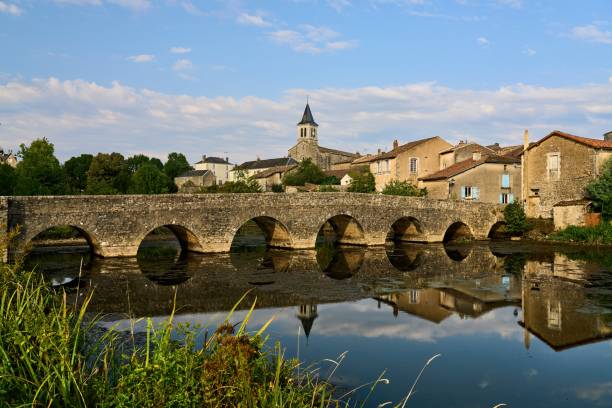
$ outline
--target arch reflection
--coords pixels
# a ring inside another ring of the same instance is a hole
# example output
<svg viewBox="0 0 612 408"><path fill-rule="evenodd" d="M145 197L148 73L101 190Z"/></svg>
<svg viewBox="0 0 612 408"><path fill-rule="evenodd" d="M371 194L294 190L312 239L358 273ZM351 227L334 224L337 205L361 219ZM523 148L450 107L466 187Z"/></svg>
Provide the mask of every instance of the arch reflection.
<svg viewBox="0 0 612 408"><path fill-rule="evenodd" d="M366 250L362 247L336 247L332 245L325 245L317 248L317 262L322 272L334 280L341 280L350 278L359 272L363 264Z"/></svg>

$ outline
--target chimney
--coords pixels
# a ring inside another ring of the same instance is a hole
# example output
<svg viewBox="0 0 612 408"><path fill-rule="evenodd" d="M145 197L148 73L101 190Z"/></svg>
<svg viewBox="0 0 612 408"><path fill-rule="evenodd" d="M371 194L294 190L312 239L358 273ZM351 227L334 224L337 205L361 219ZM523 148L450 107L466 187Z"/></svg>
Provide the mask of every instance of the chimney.
<svg viewBox="0 0 612 408"><path fill-rule="evenodd" d="M379 155L381 154L381 150L379 147L377 153Z"/></svg>
<svg viewBox="0 0 612 408"><path fill-rule="evenodd" d="M612 131L605 133L604 136L604 140L608 141L612 141Z"/></svg>
<svg viewBox="0 0 612 408"><path fill-rule="evenodd" d="M474 153L473 151L472 159L475 161L481 160L481 152L477 151L475 151Z"/></svg>
<svg viewBox="0 0 612 408"><path fill-rule="evenodd" d="M202 158L203 161L207 160L206 159L206 155L203 155Z"/></svg>
<svg viewBox="0 0 612 408"><path fill-rule="evenodd" d="M398 141L397 139L393 141L393 149L397 149L399 145Z"/></svg>
<svg viewBox="0 0 612 408"><path fill-rule="evenodd" d="M229 159L226 155L225 160L226 161L224 162L229 163Z"/></svg>
<svg viewBox="0 0 612 408"><path fill-rule="evenodd" d="M524 132L523 143L523 149L526 150L529 146L529 133L527 129L526 128Z"/></svg>
<svg viewBox="0 0 612 408"><path fill-rule="evenodd" d="M260 157L258 154L256 157L256 161L260 161Z"/></svg>

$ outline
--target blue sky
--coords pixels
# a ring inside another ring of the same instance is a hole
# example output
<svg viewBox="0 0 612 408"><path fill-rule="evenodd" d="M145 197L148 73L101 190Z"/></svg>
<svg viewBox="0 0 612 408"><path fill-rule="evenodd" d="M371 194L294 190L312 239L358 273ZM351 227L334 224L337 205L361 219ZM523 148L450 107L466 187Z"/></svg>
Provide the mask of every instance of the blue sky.
<svg viewBox="0 0 612 408"><path fill-rule="evenodd" d="M62 160L80 152L119 151L127 155L142 151L159 157L178 149L194 160L201 154L229 154L235 161L284 155L295 139L294 125L299 119L307 95L311 97L313 112L320 125L321 144L363 153L388 148L394 138L403 142L437 134L452 142L465 138L481 142L521 143L522 128L529 128L537 139L555 128L597 138L612 128L612 3L608 0L571 1L567 0L277 0L260 1L112 0L0 0L0 145L13 149L38 137L49 137Z"/></svg>

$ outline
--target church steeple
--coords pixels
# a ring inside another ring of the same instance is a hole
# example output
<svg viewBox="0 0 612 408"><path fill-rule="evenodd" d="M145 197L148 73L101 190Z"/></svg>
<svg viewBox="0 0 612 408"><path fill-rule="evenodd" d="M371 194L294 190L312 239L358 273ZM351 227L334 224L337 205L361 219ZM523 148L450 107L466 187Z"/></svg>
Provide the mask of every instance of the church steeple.
<svg viewBox="0 0 612 408"><path fill-rule="evenodd" d="M317 142L317 132L318 124L314 120L309 104L307 102L301 121L297 125L297 138L298 142L302 141L306 141Z"/></svg>
<svg viewBox="0 0 612 408"><path fill-rule="evenodd" d="M317 304L311 304L307 305L299 305L299 311L297 315L298 319L301 321L304 332L307 338L308 338L312 328L314 321L318 316L317 309Z"/></svg>

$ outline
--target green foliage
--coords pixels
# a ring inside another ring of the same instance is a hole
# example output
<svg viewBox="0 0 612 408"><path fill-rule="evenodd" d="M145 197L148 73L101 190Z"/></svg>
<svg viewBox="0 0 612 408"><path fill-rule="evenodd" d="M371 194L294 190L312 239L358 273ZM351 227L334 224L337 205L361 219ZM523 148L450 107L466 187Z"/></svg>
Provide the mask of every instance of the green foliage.
<svg viewBox="0 0 612 408"><path fill-rule="evenodd" d="M189 164L185 156L181 153L172 152L168 156L168 158L163 168L164 173L168 176L169 179L173 181L175 177L185 172L193 169Z"/></svg>
<svg viewBox="0 0 612 408"><path fill-rule="evenodd" d="M52 195L63 194L65 190L64 178L64 174L63 170L54 154L54 146L46 138L34 140L29 147L24 144L20 144L20 150L18 154L22 159L18 164L16 170L16 184L14 194L19 195Z"/></svg>
<svg viewBox="0 0 612 408"><path fill-rule="evenodd" d="M261 185L254 179L250 178L245 179L240 179L236 181L232 182L227 182L218 188L218 192L225 193L261 193L262 191Z"/></svg>
<svg viewBox="0 0 612 408"><path fill-rule="evenodd" d="M505 232L511 235L516 236L522 235L530 229L530 226L527 220L526 215L522 206L518 203L512 203L507 205L504 209L504 218L506 223Z"/></svg>
<svg viewBox="0 0 612 408"><path fill-rule="evenodd" d="M349 192L366 193L371 193L375 191L375 179L373 175L370 171L352 175L350 176L354 179L348 189Z"/></svg>
<svg viewBox="0 0 612 408"><path fill-rule="evenodd" d="M393 180L384 187L382 194L404 196L423 197L427 195L427 191L426 188L420 189L413 185L408 181Z"/></svg>
<svg viewBox="0 0 612 408"><path fill-rule="evenodd" d="M324 185L340 185L342 181L335 176L328 176L324 178L319 184Z"/></svg>
<svg viewBox="0 0 612 408"><path fill-rule="evenodd" d="M65 162L63 166L66 178L67 190L70 194L78 194L84 192L87 187L87 173L93 160L93 156L89 154L82 154L79 156L70 158L69 160Z"/></svg>
<svg viewBox="0 0 612 408"><path fill-rule="evenodd" d="M6 196L14 194L17 176L14 168L3 162L0 166L0 196L2 195Z"/></svg>
<svg viewBox="0 0 612 408"><path fill-rule="evenodd" d="M105 154L107 153L98 153L93 159L90 168L87 173L87 187L86 192L89 194L103 195L118 194L123 194L127 192L130 179L128 168L125 159L121 154L117 153Z"/></svg>
<svg viewBox="0 0 612 408"><path fill-rule="evenodd" d="M591 227L586 227L570 226L562 230L553 233L547 238L557 241L564 241L569 242L584 243L592 245L612 245L612 224L607 222L603 222L598 225Z"/></svg>
<svg viewBox="0 0 612 408"><path fill-rule="evenodd" d="M339 189L332 185L326 184L322 185L320 185L318 189L318 192L336 192L340 191Z"/></svg>
<svg viewBox="0 0 612 408"><path fill-rule="evenodd" d="M129 192L133 194L155 194L168 193L169 178L153 164L151 163L146 163L141 165L131 178Z"/></svg>
<svg viewBox="0 0 612 408"><path fill-rule="evenodd" d="M272 187L272 192L279 193L283 193L284 191L284 186L281 184L273 184Z"/></svg>
<svg viewBox="0 0 612 408"><path fill-rule="evenodd" d="M325 174L316 164L312 163L311 159L307 158L300 163L297 168L286 173L283 179L283 184L293 186L303 186L307 183L317 184L321 184L326 178Z"/></svg>
<svg viewBox="0 0 612 408"><path fill-rule="evenodd" d="M612 220L612 158L609 158L604 164L601 171L600 176L586 187L586 196L593 201L594 208L602 213L602 218L605 220Z"/></svg>

